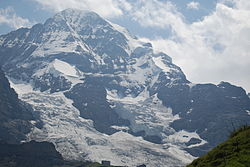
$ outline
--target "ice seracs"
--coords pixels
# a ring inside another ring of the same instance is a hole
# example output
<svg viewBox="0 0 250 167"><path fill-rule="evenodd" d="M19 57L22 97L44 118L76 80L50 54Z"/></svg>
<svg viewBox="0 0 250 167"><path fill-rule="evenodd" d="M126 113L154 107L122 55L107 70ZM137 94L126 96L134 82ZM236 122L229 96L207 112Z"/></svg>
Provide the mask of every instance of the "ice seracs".
<svg viewBox="0 0 250 167"><path fill-rule="evenodd" d="M107 135L96 131L91 120L84 119L79 115L79 111L72 105L73 101L69 100L61 93L55 93L51 94L47 92L42 93L38 91L33 91L32 89L26 92L22 91L19 91L20 98L32 105L35 113L39 114L44 124L43 129L34 128L29 135L30 140L34 139L38 141L49 141L55 144L58 151L67 159L82 159L101 162L104 159L111 160L112 164L117 165L124 165L133 166L139 162L148 164L154 166L158 165L163 166L168 163L178 165L187 163L189 160L194 158L187 153L179 150L180 159L176 158L172 150L178 148L170 146L166 148L161 145L154 144L145 140L141 137L136 137L124 131L126 128L120 128L120 131L111 135ZM12 83L12 87L18 90L23 89L21 84L16 84Z"/></svg>

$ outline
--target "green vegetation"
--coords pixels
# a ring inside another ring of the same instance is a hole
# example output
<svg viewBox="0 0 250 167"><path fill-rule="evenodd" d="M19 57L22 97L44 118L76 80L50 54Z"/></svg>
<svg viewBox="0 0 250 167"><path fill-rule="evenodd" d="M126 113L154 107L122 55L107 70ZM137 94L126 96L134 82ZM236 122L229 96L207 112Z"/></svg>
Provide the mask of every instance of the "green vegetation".
<svg viewBox="0 0 250 167"><path fill-rule="evenodd" d="M244 126L239 129L239 130L232 132L229 139L223 143L219 145L213 149L205 155L195 160L189 165L186 167L250 167L250 126Z"/></svg>

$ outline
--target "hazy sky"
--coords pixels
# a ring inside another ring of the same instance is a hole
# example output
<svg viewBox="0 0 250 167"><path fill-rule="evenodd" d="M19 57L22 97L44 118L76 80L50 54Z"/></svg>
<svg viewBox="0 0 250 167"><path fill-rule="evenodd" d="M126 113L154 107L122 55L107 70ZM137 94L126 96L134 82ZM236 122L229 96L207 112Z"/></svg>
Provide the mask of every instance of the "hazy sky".
<svg viewBox="0 0 250 167"><path fill-rule="evenodd" d="M151 41L155 49L159 51L163 51L173 58L174 63L181 67L189 80L195 83L213 83L217 84L221 81L227 81L247 89L250 93L250 0L197 0L193 1L189 0L95 0L0 0L0 34L4 34L21 27L29 27L38 22L43 22L57 12L67 8L89 9L94 11L103 17L109 20L125 27L133 34L146 41Z"/></svg>

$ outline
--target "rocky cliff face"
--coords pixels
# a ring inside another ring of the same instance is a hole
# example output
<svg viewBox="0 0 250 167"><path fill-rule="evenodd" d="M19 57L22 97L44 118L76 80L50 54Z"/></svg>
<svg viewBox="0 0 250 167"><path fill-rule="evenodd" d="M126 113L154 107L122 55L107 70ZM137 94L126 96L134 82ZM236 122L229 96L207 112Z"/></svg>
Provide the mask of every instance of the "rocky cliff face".
<svg viewBox="0 0 250 167"><path fill-rule="evenodd" d="M181 69L173 63L171 58L167 54L154 52L151 43L145 43L133 36L125 29L109 22L92 12L68 9L57 14L42 24L38 24L29 29L20 29L0 37L0 61L2 66L22 100L32 105L35 113L39 115L39 119L45 125L41 128L34 128L29 137L36 140L45 140L53 142L65 158L72 159L87 159L98 161L103 159L112 160L118 165L134 165L138 162L151 165L170 166L188 163L193 158L189 153L196 156L202 154L223 140L226 136L232 122L237 126L250 122L250 99L242 88L223 82L217 85L209 84L194 84L187 80ZM104 150L104 154L98 154L100 150Z"/></svg>
<svg viewBox="0 0 250 167"><path fill-rule="evenodd" d="M31 106L30 106L19 100L17 95L15 91L11 88L9 83L3 72L0 69L0 132L1 130L0 136L0 140L10 143L18 143L26 139L26 138L25 134L29 133L31 131L32 125L30 122L33 118L33 116L31 112Z"/></svg>

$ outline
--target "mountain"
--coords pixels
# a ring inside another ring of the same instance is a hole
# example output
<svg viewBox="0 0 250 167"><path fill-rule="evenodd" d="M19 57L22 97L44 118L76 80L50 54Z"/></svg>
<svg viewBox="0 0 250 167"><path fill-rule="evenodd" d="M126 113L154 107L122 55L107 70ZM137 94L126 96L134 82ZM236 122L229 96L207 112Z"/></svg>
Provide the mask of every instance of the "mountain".
<svg viewBox="0 0 250 167"><path fill-rule="evenodd" d="M4 35L0 36L0 64L7 75L12 86L18 94L21 100L31 105L36 116L36 122L41 122L41 128L33 127L31 132L27 136L28 140L47 141L54 143L58 151L67 159L81 159L94 161L109 160L115 165L131 165L145 164L152 166L174 166L187 164L197 156L205 153L219 143L226 139L232 124L237 127L250 121L250 100L244 89L223 81L219 85L209 84L196 84L189 82L180 68L173 63L171 58L164 53L154 51L151 44L143 42L131 34L124 28L109 22L93 12L67 9L50 18L43 24L37 24L30 28L22 28Z"/></svg>
<svg viewBox="0 0 250 167"><path fill-rule="evenodd" d="M248 126L243 126L238 130L233 132L228 140L227 140L210 151L205 155L193 161L188 167L204 166L208 167L231 166L244 166L248 167L250 163L250 150L249 152L250 144L250 127Z"/></svg>

